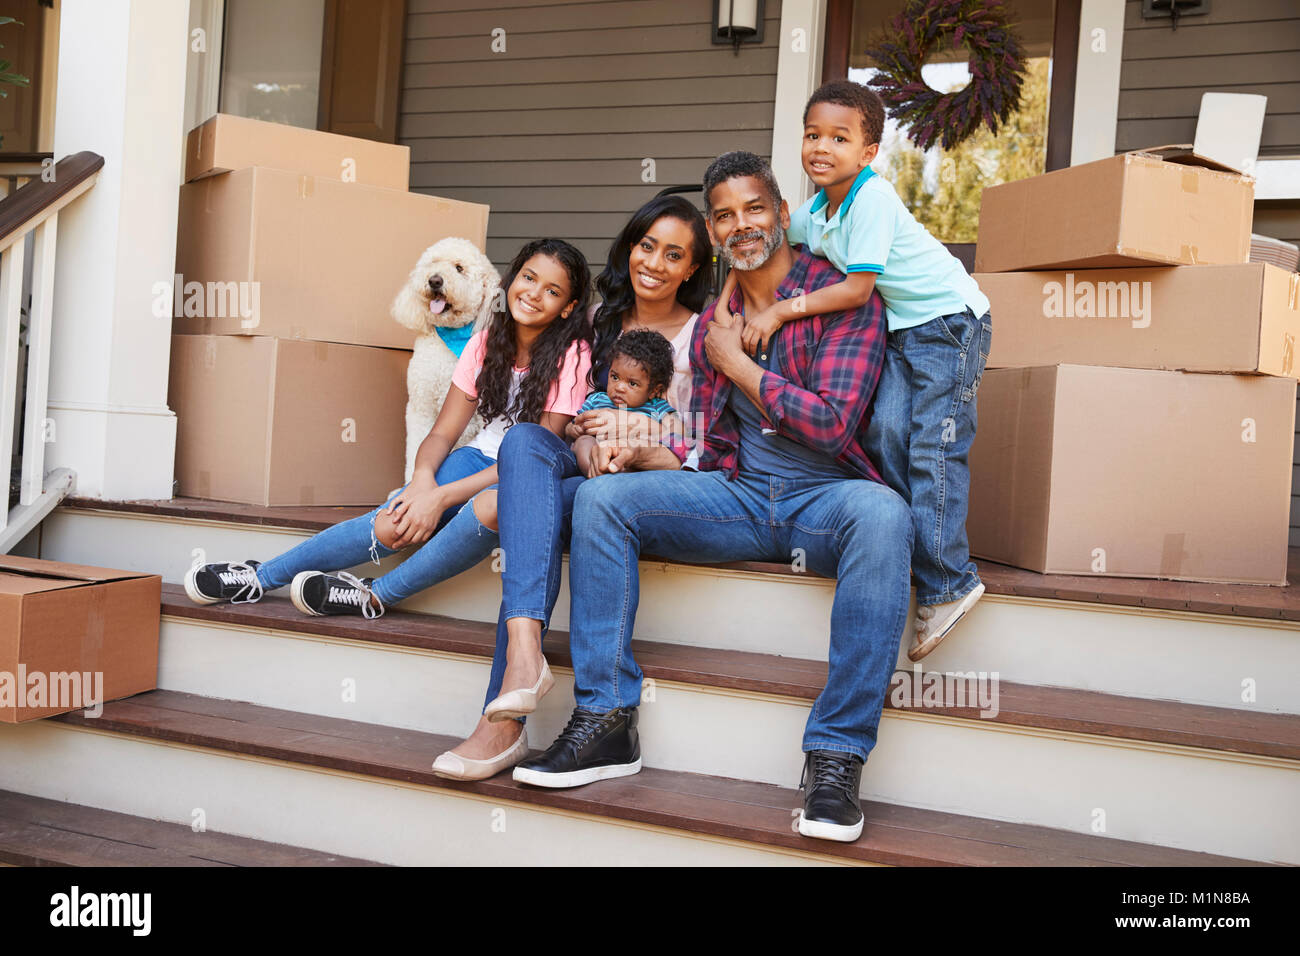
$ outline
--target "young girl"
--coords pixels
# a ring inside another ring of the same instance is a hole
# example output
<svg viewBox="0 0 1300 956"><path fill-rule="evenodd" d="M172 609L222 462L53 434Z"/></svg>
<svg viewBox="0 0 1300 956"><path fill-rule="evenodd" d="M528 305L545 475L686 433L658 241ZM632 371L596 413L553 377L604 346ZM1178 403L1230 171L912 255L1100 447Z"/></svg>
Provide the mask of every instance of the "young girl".
<svg viewBox="0 0 1300 956"><path fill-rule="evenodd" d="M554 238L529 242L515 258L502 284L505 299L484 329L474 333L455 368L453 382L435 424L418 449L412 480L375 511L337 524L268 562L209 564L192 568L184 579L188 596L198 604L252 603L265 593L292 583L291 601L309 615L351 614L372 618L382 615L386 607L476 565L497 546L498 534L485 525L472 502L481 491L497 486L497 451L507 429L516 422L534 422L559 435L583 403L590 364L591 329L586 319L590 277L584 256L570 244ZM400 566L377 578L358 578L347 572L325 573L380 558L411 547L418 547ZM477 408L487 423L470 445L451 451Z"/></svg>

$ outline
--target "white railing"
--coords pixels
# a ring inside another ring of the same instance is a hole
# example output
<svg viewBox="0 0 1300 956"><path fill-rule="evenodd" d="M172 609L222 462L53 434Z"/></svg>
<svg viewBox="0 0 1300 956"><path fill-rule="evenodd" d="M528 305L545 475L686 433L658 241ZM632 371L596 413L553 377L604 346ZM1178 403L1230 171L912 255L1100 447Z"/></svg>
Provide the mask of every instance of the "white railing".
<svg viewBox="0 0 1300 956"><path fill-rule="evenodd" d="M0 156L0 264L0 460L4 466L5 501L0 509L0 553L7 553L32 530L75 486L75 472L59 468L48 475L44 472L55 259L59 210L95 185L103 159L85 151L55 164L28 161L6 164ZM20 380L25 382L23 411L20 484L17 505L9 507L11 469L16 447L16 420ZM25 361L20 369L23 306L26 288L30 289Z"/></svg>

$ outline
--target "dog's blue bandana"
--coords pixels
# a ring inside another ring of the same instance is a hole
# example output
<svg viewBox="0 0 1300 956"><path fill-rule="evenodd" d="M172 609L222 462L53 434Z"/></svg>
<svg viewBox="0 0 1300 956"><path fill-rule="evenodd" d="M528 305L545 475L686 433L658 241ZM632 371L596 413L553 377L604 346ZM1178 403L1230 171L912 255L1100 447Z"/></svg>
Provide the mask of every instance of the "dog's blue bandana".
<svg viewBox="0 0 1300 956"><path fill-rule="evenodd" d="M474 323L472 322L464 326L456 328L436 327L436 332L446 346L457 358L461 356L474 330Z"/></svg>

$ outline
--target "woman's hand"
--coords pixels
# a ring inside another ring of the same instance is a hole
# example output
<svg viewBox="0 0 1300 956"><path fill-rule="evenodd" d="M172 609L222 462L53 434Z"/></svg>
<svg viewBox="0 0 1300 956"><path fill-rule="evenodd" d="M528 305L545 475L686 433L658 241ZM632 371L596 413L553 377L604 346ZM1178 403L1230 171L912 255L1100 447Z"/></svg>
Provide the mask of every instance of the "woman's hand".
<svg viewBox="0 0 1300 956"><path fill-rule="evenodd" d="M605 440L613 436L618 428L617 412L613 409L592 409L577 415L570 424L582 434L590 436L599 440Z"/></svg>
<svg viewBox="0 0 1300 956"><path fill-rule="evenodd" d="M638 413L629 414L626 409L597 409L586 411L575 417L571 425L580 434L587 435L601 442L612 441L630 445L654 444L652 432L656 423L649 416Z"/></svg>

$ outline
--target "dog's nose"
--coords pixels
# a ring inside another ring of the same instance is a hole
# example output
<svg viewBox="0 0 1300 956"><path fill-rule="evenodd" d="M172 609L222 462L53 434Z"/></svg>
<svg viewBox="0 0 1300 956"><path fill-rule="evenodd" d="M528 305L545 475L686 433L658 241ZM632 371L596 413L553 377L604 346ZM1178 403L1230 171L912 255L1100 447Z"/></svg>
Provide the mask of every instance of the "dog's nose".
<svg viewBox="0 0 1300 956"><path fill-rule="evenodd" d="M431 291L438 294L442 288L444 283L442 277L439 275L435 275L428 280L428 284Z"/></svg>

